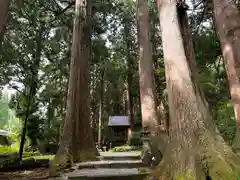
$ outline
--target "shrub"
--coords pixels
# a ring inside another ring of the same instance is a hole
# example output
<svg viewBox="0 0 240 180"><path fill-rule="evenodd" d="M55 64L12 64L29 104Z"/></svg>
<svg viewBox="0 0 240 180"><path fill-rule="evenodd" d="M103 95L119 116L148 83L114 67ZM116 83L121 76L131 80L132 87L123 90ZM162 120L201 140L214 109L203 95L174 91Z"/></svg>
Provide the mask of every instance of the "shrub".
<svg viewBox="0 0 240 180"><path fill-rule="evenodd" d="M141 146L143 142L142 143L141 132L134 132L133 131L132 136L129 143L131 146Z"/></svg>

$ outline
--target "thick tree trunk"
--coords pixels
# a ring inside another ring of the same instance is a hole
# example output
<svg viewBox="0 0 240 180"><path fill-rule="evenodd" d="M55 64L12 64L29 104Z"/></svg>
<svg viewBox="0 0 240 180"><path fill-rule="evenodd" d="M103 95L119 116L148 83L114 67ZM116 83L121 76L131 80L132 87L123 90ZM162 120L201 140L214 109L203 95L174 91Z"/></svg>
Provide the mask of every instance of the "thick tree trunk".
<svg viewBox="0 0 240 180"><path fill-rule="evenodd" d="M160 178L175 179L179 178L188 179L205 179L210 176L213 179L236 179L234 172L234 168L240 161L235 155L236 160L234 163L232 159L228 159L232 153L219 136L215 134L214 124L209 112L208 112L204 98L197 83L196 75L193 71L195 67L193 57L194 53L188 54L185 49L193 44L188 44L182 39L189 37L186 21L186 13L184 12L183 16L177 12L177 1L161 0L157 0L158 4L162 36L164 57L168 94L169 107L170 113L170 135L171 141L165 154L162 163L160 163L159 168L151 175ZM191 47L189 51L194 50ZM212 127L208 127L211 123ZM220 143L223 148L220 148ZM224 154L229 153L229 155Z"/></svg>
<svg viewBox="0 0 240 180"><path fill-rule="evenodd" d="M150 132L150 140L151 152L156 159L156 163L160 161L163 153L164 153L166 145L163 138L161 137L160 130L160 125L159 118L157 113L156 96L156 89L154 77L153 61L152 57L152 42L151 44L149 13L148 2L145 0L138 0L137 5L137 12L138 34L139 58L139 67L140 89L140 100L141 104L142 122L143 130L149 132ZM161 139L161 144L160 142Z"/></svg>
<svg viewBox="0 0 240 180"><path fill-rule="evenodd" d="M236 135L235 140L233 146L236 151L240 151L240 53L239 49L240 43L240 13L234 2L235 1L223 0L213 0L214 10L214 16L217 33L219 37L223 56L228 78L230 94L231 94L232 102L234 103L234 107L236 122Z"/></svg>
<svg viewBox="0 0 240 180"><path fill-rule="evenodd" d="M94 143L92 133L90 128L89 105L89 86L88 82L89 78L89 71L90 49L90 31L89 27L90 19L90 9L89 0L76 0L75 15L73 34L71 61L69 82L68 89L68 94L66 114L63 136L57 153L51 165L51 175L54 175L58 169L65 168L70 165L74 162L87 161L85 160L95 159L95 157L98 153Z"/></svg>
<svg viewBox="0 0 240 180"><path fill-rule="evenodd" d="M178 15L181 28L181 30L184 42L184 47L187 58L188 64L191 70L192 75L191 75L195 90L196 94L200 94L197 96L198 100L198 104L200 108L202 111L202 116L205 121L205 126L209 128L208 129L211 133L212 131L216 142L215 143L216 148L219 148L221 155L225 158L229 165L230 164L239 164L239 159L229 146L224 142L224 140L220 134L219 130L217 129L210 113L209 107L204 94L199 85L198 77L198 73L195 56L193 42L190 29L188 26L188 20L186 11L184 11L182 7L178 7Z"/></svg>
<svg viewBox="0 0 240 180"><path fill-rule="evenodd" d="M3 32L6 25L7 19L8 10L9 8L10 0L0 0L0 34Z"/></svg>

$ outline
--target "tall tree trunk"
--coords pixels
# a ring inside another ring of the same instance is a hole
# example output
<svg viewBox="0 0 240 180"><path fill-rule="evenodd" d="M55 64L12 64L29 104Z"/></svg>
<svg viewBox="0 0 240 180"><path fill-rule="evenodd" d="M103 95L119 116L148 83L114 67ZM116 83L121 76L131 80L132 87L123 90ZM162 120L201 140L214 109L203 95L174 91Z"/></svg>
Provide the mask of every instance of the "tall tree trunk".
<svg viewBox="0 0 240 180"><path fill-rule="evenodd" d="M240 44L240 13L234 2L235 1L223 0L213 0L214 10L214 16L217 33L219 37L223 56L228 78L229 86L232 102L234 103L234 107L236 122L236 133L235 140L233 146L236 151L240 151L240 54L239 50Z"/></svg>
<svg viewBox="0 0 240 180"><path fill-rule="evenodd" d="M167 132L168 130L168 122L165 110L164 105L161 99L161 97L162 97L160 93L161 93L160 87L162 86L161 79L163 77L158 76L157 69L160 68L158 59L157 42L156 32L157 33L156 27L157 23L157 19L155 18L153 18L157 15L153 8L152 10L151 8L150 14L151 20L151 33L152 51L152 56L154 68L154 78L156 86L156 95L157 111L160 124L160 128L162 132Z"/></svg>
<svg viewBox="0 0 240 180"><path fill-rule="evenodd" d="M97 127L97 123L96 125L97 119L97 114L98 116L97 107L97 99L98 101L97 95L98 89L97 84L98 86L97 80L99 75L98 73L98 69L97 64L93 64L92 67L92 74L90 86L90 92L91 102L90 109L91 107L90 112L91 116L90 125L93 130L94 133L94 129L98 128Z"/></svg>
<svg viewBox="0 0 240 180"><path fill-rule="evenodd" d="M90 12L91 7L90 4L90 0L76 0L75 9L75 18L74 22L71 58L70 73L68 89L68 94L66 114L64 128L63 137L61 141L60 146L56 155L51 165L51 175L54 175L59 168L64 168L70 165L74 162L87 161L85 160L95 159L95 157L98 153L94 143L92 134L90 126L89 107L89 71L90 49L90 22Z"/></svg>
<svg viewBox="0 0 240 180"><path fill-rule="evenodd" d="M156 99L156 90L154 78L154 74L152 54L152 45L150 41L150 30L149 13L148 2L145 0L138 0L137 7L137 12L138 34L139 58L139 68L140 90L140 98L141 106L142 122L143 130L149 132L150 132L150 144L152 153L156 158L156 164L160 161L163 153L164 153L166 145L164 141L160 135L160 124L157 112Z"/></svg>
<svg viewBox="0 0 240 180"><path fill-rule="evenodd" d="M8 11L9 9L10 0L1 0L0 3L0 34L3 32L6 25Z"/></svg>
<svg viewBox="0 0 240 180"><path fill-rule="evenodd" d="M152 49L150 39L150 34L149 13L147 1L143 0L138 0L138 13L137 17L138 23L138 34L139 56L139 67L140 89L140 98L141 104L142 120L142 124L146 129L147 130L154 133L157 132L157 127L159 126L156 108L156 92L154 78L153 64L152 55Z"/></svg>
<svg viewBox="0 0 240 180"><path fill-rule="evenodd" d="M130 122L131 130L132 132L134 128L134 124L133 107L133 97L132 92L133 82L132 84L133 80L133 60L130 54L128 54L128 64L127 81L128 82L127 89L128 96L127 94L128 114L129 118L130 116Z"/></svg>
<svg viewBox="0 0 240 180"><path fill-rule="evenodd" d="M127 61L127 69L128 67L127 72L127 103L128 115L130 119L130 129L128 137L131 138L131 135L134 128L134 124L133 107L133 97L132 93L133 83L133 72L134 68L133 63L133 58L131 53L131 49L132 49L129 41L131 40L129 39L130 33L130 29L131 25L129 25L129 21L126 17L123 21L124 25L124 32L126 45L127 53L127 57L126 55Z"/></svg>
<svg viewBox="0 0 240 180"><path fill-rule="evenodd" d="M185 48L186 42L182 39L190 36L186 30L188 25L186 19L184 20L181 18L187 18L185 10L182 9L183 14L181 15L179 11L177 13L177 1L161 0L157 0L159 12L163 46L165 69L167 84L170 115L170 134L171 142L157 171L153 173L153 176L157 176L160 180L162 178L175 179L180 178L187 179L187 177L193 179L205 179L210 176L213 179L237 179L233 171L237 164L225 153L228 152L232 155L233 154L229 148L226 151L225 147L227 147L215 133L214 128L209 126L209 124L214 125L213 121L207 108L198 85L194 71L194 59L189 59L190 55L186 51L189 46ZM239 158L233 155L237 159L236 163L240 163ZM224 148L220 148L220 143ZM206 170L201 168L206 166ZM191 55L195 55L191 51Z"/></svg>
<svg viewBox="0 0 240 180"><path fill-rule="evenodd" d="M100 74L100 92L99 107L99 111L98 126L98 145L101 145L102 139L102 117L104 97L104 75L105 71L104 73L104 68L102 68Z"/></svg>
<svg viewBox="0 0 240 180"><path fill-rule="evenodd" d="M21 138L19 150L19 160L21 164L22 162L22 156L23 154L26 137L28 125L29 117L33 112L32 111L32 106L34 106L35 98L38 88L38 74L40 65L42 48L42 43L43 37L42 39L43 31L43 26L41 25L40 29L37 33L36 38L36 46L33 53L34 61L31 66L31 77L29 81L30 81L26 88L28 96L26 97L27 101L27 105L26 109L24 122L21 135ZM36 146L37 144L37 139L31 139L31 141L35 140L34 144L33 142L31 142L32 146Z"/></svg>

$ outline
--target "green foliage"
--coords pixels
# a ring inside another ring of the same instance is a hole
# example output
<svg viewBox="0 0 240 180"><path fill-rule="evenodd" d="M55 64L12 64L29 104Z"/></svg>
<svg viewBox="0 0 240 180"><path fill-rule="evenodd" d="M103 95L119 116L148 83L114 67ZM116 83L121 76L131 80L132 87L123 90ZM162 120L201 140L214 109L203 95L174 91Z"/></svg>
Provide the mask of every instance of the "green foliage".
<svg viewBox="0 0 240 180"><path fill-rule="evenodd" d="M22 159L25 160L31 159L38 160L53 160L54 156L55 155L40 155L42 154L38 155L26 156Z"/></svg>
<svg viewBox="0 0 240 180"><path fill-rule="evenodd" d="M227 77L222 57L221 56L221 50L219 42L217 37L212 27L202 27L199 33L196 37L195 44L195 50L197 63L200 77L199 81L208 101L211 112L218 127L220 132L226 141L231 145L234 138L236 130L236 123L232 104L230 100L228 86Z"/></svg>
<svg viewBox="0 0 240 180"><path fill-rule="evenodd" d="M132 132L132 135L128 143L132 146L141 146L143 142L141 136L141 132L137 131L139 132Z"/></svg>
<svg viewBox="0 0 240 180"><path fill-rule="evenodd" d="M216 105L215 117L217 117L216 122L218 126L220 132L226 141L230 144L232 144L232 142L235 136L236 130L236 122L234 114L233 105L231 101L229 100L225 100L227 101L218 101L218 103Z"/></svg>
<svg viewBox="0 0 240 180"><path fill-rule="evenodd" d="M0 154L6 154L17 153L19 149L19 148L18 144L15 144L11 146L1 146L0 144Z"/></svg>
<svg viewBox="0 0 240 180"><path fill-rule="evenodd" d="M138 168L138 172L141 174L145 174L149 173L149 169L145 168Z"/></svg>
<svg viewBox="0 0 240 180"><path fill-rule="evenodd" d="M7 124L8 126L9 120L9 113L10 115L8 104L8 94L4 93L3 93L1 97L0 95L0 129L3 129Z"/></svg>
<svg viewBox="0 0 240 180"><path fill-rule="evenodd" d="M45 160L52 160L54 157L54 155L44 155L38 154L40 155L35 154L31 153L33 154L27 153L29 154L24 153L23 156L23 164L24 164L28 163L33 164L37 161L39 162L37 163L41 163L41 160L44 160L46 162ZM9 165L12 166L17 165L17 166L19 165L18 154L16 153L12 153L12 155L11 153L7 159L0 159L0 167L9 166Z"/></svg>

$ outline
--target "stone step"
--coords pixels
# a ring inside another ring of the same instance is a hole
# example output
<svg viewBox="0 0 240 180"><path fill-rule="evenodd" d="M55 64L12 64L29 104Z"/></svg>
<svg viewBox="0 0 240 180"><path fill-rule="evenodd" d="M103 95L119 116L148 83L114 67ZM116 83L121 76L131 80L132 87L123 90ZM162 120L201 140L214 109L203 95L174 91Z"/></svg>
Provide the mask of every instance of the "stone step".
<svg viewBox="0 0 240 180"><path fill-rule="evenodd" d="M71 180L124 180L143 180L149 173L148 171L140 172L142 171L137 168L128 168L116 169L110 168L112 169L103 168L100 168L96 169L86 169L76 170L70 173L66 174L64 178L62 179Z"/></svg>
<svg viewBox="0 0 240 180"><path fill-rule="evenodd" d="M111 161L109 160L116 161L131 160L139 160L142 158L139 156L130 156L126 157L120 156L119 157L113 156L99 156L96 158L100 161L108 160Z"/></svg>
<svg viewBox="0 0 240 180"><path fill-rule="evenodd" d="M112 160L106 161L108 160L105 160L101 161L93 161L80 163L76 165L79 168L77 169L92 168L138 168L143 167L146 165L140 160Z"/></svg>
<svg viewBox="0 0 240 180"><path fill-rule="evenodd" d="M102 152L101 151L100 156L96 157L100 160L140 160L141 158L141 152Z"/></svg>

